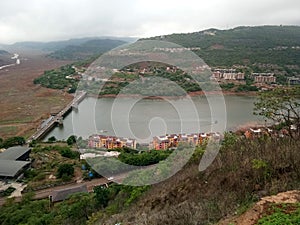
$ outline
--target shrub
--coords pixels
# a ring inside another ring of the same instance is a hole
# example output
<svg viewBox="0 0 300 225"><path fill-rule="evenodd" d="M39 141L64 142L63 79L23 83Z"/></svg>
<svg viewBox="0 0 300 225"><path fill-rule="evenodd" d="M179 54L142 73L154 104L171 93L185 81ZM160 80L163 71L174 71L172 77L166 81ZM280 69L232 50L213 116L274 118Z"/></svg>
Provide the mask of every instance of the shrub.
<svg viewBox="0 0 300 225"><path fill-rule="evenodd" d="M57 172L57 176L58 178L62 178L64 175L67 176L73 177L74 175L74 169L73 165L69 164L63 164L61 165L60 165Z"/></svg>

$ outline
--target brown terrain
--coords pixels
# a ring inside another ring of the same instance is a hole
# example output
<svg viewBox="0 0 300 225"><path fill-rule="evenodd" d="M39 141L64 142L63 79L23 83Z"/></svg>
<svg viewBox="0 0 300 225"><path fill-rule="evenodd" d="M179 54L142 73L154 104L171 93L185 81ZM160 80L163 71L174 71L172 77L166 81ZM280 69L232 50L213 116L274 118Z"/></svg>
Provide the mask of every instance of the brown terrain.
<svg viewBox="0 0 300 225"><path fill-rule="evenodd" d="M267 211L271 204L289 204L298 203L300 200L300 191L298 190L293 190L295 191L291 191L280 193L277 195L264 197L250 209L240 216L235 217L227 219L225 219L219 222L218 225L226 225L230 224L243 225L255 225L262 216L266 215Z"/></svg>
<svg viewBox="0 0 300 225"><path fill-rule="evenodd" d="M33 80L47 70L54 69L70 62L64 61L60 61L48 58L44 55L35 53L20 53L21 64L0 70L0 101L1 105L0 116L0 137L4 138L17 135L28 137L30 134L34 133L35 129L39 126L41 120L47 118L52 107L62 107L68 103L73 97L58 90L47 89L33 84Z"/></svg>

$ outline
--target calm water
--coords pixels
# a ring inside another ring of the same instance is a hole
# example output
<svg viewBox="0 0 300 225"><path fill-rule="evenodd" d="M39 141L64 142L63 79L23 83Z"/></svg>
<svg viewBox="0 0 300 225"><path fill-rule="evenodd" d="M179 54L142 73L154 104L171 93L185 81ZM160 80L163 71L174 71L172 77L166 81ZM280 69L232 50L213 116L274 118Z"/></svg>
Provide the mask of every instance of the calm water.
<svg viewBox="0 0 300 225"><path fill-rule="evenodd" d="M253 115L253 103L256 97L232 96L225 96L225 101L221 98L213 98L208 105L208 99L202 96L189 99L165 100L160 100L125 98L120 99L104 98L100 99L90 98L86 98L79 106L78 110L73 110L64 120L63 126L54 128L45 138L46 141L51 135L60 140L66 139L73 134L87 138L89 135L101 132L106 135L113 135L121 137L129 137L138 139L139 142L149 142L153 136L175 133L181 133L206 132L211 130L215 131L234 130L239 126L247 123L258 122L263 123L263 120Z"/></svg>

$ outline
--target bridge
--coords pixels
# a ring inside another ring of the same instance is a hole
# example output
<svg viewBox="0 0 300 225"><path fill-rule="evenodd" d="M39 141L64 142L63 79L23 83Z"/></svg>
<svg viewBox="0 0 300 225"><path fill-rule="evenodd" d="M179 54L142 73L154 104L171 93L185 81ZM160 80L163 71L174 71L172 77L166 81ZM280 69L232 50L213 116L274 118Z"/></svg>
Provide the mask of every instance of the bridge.
<svg viewBox="0 0 300 225"><path fill-rule="evenodd" d="M63 119L66 114L72 110L72 108L78 108L78 104L85 98L86 94L86 92L82 91L78 92L77 92L73 100L63 109L56 115L51 118L45 125L46 126L41 127L29 138L27 142L29 143L34 140L38 140L40 139L48 133L52 128L58 124L63 124Z"/></svg>

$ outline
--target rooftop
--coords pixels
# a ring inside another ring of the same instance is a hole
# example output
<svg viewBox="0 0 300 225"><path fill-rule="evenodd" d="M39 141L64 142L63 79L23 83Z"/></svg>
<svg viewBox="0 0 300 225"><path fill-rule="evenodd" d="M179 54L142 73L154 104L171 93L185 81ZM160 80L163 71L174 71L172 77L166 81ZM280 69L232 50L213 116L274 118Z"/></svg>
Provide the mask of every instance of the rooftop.
<svg viewBox="0 0 300 225"><path fill-rule="evenodd" d="M29 151L30 151L30 148L26 147L18 146L14 147L9 148L3 152L1 153L0 154L0 159L5 160L16 160L18 159L23 155Z"/></svg>
<svg viewBox="0 0 300 225"><path fill-rule="evenodd" d="M0 159L0 177L15 177L21 169L30 164L30 162L24 161L18 161L10 160Z"/></svg>

